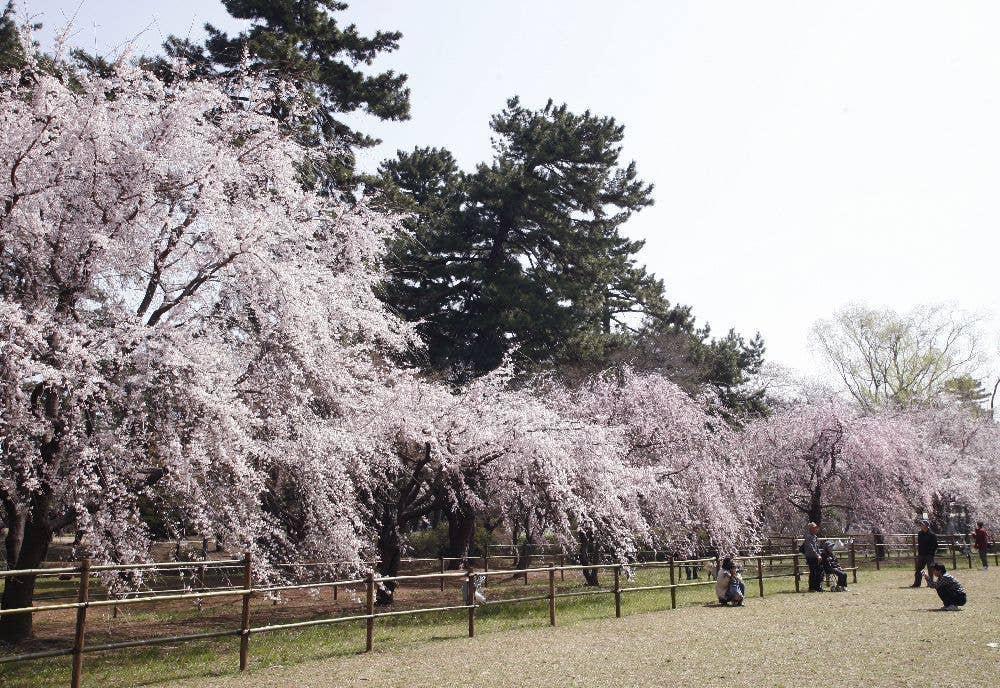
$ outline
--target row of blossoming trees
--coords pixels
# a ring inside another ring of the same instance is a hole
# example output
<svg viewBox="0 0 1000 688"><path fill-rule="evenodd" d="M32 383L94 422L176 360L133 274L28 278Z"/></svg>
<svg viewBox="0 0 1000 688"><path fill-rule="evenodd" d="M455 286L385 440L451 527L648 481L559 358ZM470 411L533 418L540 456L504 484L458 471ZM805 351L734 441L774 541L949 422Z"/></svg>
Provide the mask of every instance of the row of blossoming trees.
<svg viewBox="0 0 1000 688"><path fill-rule="evenodd" d="M244 77L220 83L183 79L167 85L141 69L122 65L110 75L67 74L30 60L24 70L4 75L0 90L0 493L8 568L35 568L43 562L55 532L79 533L90 557L127 563L148 557L151 513L173 534L213 534L228 551L252 551L259 576L278 576L277 562L379 560L382 574L395 573L411 532L432 512L445 513L453 550L466 548L476 521L486 517L532 539L555 538L591 562L596 556L628 560L641 545L689 552L698 538L724 550L755 547L762 531L836 514L840 527L887 526L908 520L946 489L997 513L997 430L949 407L908 415L863 416L847 404L829 400L785 404L769 417L736 430L714 413L712 399L695 399L663 376L618 369L570 387L554 379L523 380L504 368L456 390L393 363L406 348L419 346L410 328L377 299L383 250L399 223L362 200L350 203L305 190L299 173L320 150L301 148L269 115L276 98L295 104L293 89ZM34 578L6 577L3 608L31 604ZM31 634L31 615L13 615L0 620L0 637L14 641Z"/></svg>

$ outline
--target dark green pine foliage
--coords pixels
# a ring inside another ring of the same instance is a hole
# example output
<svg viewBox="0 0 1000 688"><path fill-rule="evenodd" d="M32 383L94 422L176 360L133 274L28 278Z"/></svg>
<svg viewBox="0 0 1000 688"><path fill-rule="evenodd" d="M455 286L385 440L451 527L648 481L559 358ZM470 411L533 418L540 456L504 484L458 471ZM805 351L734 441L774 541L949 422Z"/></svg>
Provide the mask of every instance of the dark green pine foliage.
<svg viewBox="0 0 1000 688"><path fill-rule="evenodd" d="M947 379L944 384L944 391L962 405L967 411L976 416L985 415L987 408L987 402L991 402L994 397L994 393L984 387L981 381L967 374Z"/></svg>
<svg viewBox="0 0 1000 688"><path fill-rule="evenodd" d="M24 67L26 57L20 36L20 29L18 25L14 1L9 0L0 16L0 73ZM31 27L35 30L41 29L41 24L35 24Z"/></svg>
<svg viewBox="0 0 1000 688"><path fill-rule="evenodd" d="M769 408L764 387L749 387L750 377L760 372L766 350L764 341L759 332L749 341L732 329L724 337L717 339L702 338L692 348L692 360L704 371L703 381L717 393L727 418L737 424L744 419L768 415Z"/></svg>
<svg viewBox="0 0 1000 688"><path fill-rule="evenodd" d="M732 423L737 425L745 419L767 415L768 409L765 388L750 385L753 376L761 371L766 350L764 341L759 333L748 340L734 330L730 330L723 338L712 338L709 326L697 328L688 308L676 308L674 317L668 321L646 322L632 342L617 353L617 360L628 363L639 370L663 373L693 394L707 387L716 394L721 404L721 412Z"/></svg>
<svg viewBox="0 0 1000 688"><path fill-rule="evenodd" d="M495 368L515 348L524 363L545 365L599 359L627 339L628 329L644 317L659 318L668 312L661 283L635 262L642 243L622 236L620 226L635 212L651 204L652 187L637 177L634 163L619 165L624 128L612 118L572 112L551 102L539 110L526 109L513 97L502 112L492 118L494 159L465 174L446 150L417 149L382 164L379 184L393 203L414 213L408 225L412 235L393 252L393 276L386 287L386 300L408 319L416 321L427 342L430 367L459 382Z"/></svg>
<svg viewBox="0 0 1000 688"><path fill-rule="evenodd" d="M362 36L354 25L339 27L334 14L348 8L346 3L329 0L221 0L232 17L252 23L247 30L231 36L210 25L205 26L209 36L203 47L173 36L163 45L169 57L182 57L192 66L191 75L228 74L239 68L246 54L250 70L280 77L297 85L315 107L307 121L295 121L286 101L277 96L272 103L272 114L295 129L303 142L310 146L332 141L340 146L337 153L329 155L324 164L311 171L313 185L345 189L356 182L354 149L377 145L378 140L353 128L343 121L343 114L362 111L380 119L396 121L409 119L410 92L406 85L406 75L387 71L371 74L356 68L360 65L370 66L379 55L398 49L401 32L380 30L372 36ZM172 64L162 58L148 62L161 74L168 77Z"/></svg>

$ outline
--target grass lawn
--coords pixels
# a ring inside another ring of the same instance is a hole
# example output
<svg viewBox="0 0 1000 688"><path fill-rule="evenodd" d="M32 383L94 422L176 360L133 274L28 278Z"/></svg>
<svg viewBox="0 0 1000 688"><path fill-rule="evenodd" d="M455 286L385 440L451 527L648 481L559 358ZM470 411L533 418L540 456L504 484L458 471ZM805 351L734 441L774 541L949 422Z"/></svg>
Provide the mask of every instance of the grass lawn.
<svg viewBox="0 0 1000 688"><path fill-rule="evenodd" d="M756 599L756 581L748 579L749 605L739 610L705 605L713 597L709 587L679 589L677 611L670 611L668 590L623 594L623 619L615 619L611 595L558 599L558 629L549 628L546 601L481 608L477 614L477 637L468 640L465 611L378 620L373 654L358 654L364 643L364 622L254 635L251 640L251 673L238 676L236 638L86 655L85 685L107 688L146 685L216 688L297 686L304 688L343 686L540 685L628 686L727 682L734 685L801 686L820 681L827 685L962 685L995 681L1000 651L985 644L1000 641L1000 573L959 570L958 575L970 591L970 608L958 613L932 612L939 604L933 591L907 589L907 570L861 571L861 582L846 594L794 595L791 579L766 580L766 599ZM0 667L0 687L68 686L68 658ZM490 586L488 598L541 593L545 582L538 580L535 588ZM637 585L656 584L662 571L646 571Z"/></svg>

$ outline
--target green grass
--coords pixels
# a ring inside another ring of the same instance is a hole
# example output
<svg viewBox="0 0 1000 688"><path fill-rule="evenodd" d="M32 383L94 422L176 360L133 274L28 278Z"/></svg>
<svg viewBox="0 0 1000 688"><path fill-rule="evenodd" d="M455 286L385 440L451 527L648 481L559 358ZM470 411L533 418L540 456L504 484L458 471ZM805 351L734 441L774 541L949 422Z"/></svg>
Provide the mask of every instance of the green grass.
<svg viewBox="0 0 1000 688"><path fill-rule="evenodd" d="M238 674L238 638L229 638L183 642L153 647L101 652L84 655L86 684L110 688L153 685L161 682ZM365 622L354 621L345 623L252 635L250 645L251 669L291 665L315 660L355 655L364 648ZM388 648L419 642L459 638L467 636L467 615L464 609L455 611L392 617L376 620L375 647ZM476 635L497 635L514 630L545 627L549 624L547 600L480 607L477 611ZM31 688L69 685L69 657L64 657L0 665L0 685L4 688ZM557 599L557 625L566 626L614 616L614 598L610 593ZM185 623L200 617L196 609L189 608L178 610L129 610L129 622L155 621L171 625L170 635L203 632L205 627L185 628ZM658 590L622 593L622 615L632 615L670 609L670 590ZM486 591L489 600L547 593L547 581L542 573L526 587L516 581L492 581ZM709 585L677 589L677 607L701 606L714 601L713 589ZM663 569L640 569L634 582L623 580L623 586L668 584L668 572ZM766 596L794 592L793 578L765 579ZM576 572L567 572L565 581L556 580L557 590L583 590ZM755 571L746 571L749 600L757 596ZM611 571L601 571L601 588L611 588ZM94 642L104 642L100 637L103 622L94 621ZM458 604L458 592L453 590L446 604ZM255 625L261 625L265 613L255 610ZM222 627L233 628L239 623L230 617ZM227 606L230 613L239 606L233 601ZM297 620L310 618L305 609ZM860 580L863 584L867 571L862 571Z"/></svg>
<svg viewBox="0 0 1000 688"><path fill-rule="evenodd" d="M968 606L959 613L937 611L940 603L931 589L909 589L910 571L901 569L865 573L862 583L844 594L770 595L762 600L753 598L741 609L723 609L715 605L693 604L680 609L628 614L621 620L604 616L563 623L555 630L543 625L485 631L471 639L444 634L425 635L409 642L377 644L373 653L334 657L291 665L256 667L247 674L186 679L169 684L169 688L355 688L437 688L454 685L499 688L528 685L555 688L645 688L649 686L738 686L742 688L798 688L817 685L856 688L875 686L970 686L995 684L1000 651L1000 575L995 569L988 572L961 570L957 573L971 594Z"/></svg>

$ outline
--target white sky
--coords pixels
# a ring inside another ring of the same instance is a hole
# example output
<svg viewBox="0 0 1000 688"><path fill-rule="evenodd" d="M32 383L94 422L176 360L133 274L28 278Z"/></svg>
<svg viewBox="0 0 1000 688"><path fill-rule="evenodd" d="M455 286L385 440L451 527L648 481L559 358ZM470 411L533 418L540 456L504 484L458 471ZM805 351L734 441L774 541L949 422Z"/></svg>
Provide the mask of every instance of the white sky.
<svg viewBox="0 0 1000 688"><path fill-rule="evenodd" d="M403 123L366 123L363 127L386 141L362 158L367 169L400 149L421 145L446 146L467 168L490 157L488 119L515 93L529 106L541 106L548 98L615 117L626 126L625 158L637 160L640 176L655 183L656 204L630 221L628 232L647 241L642 258L666 283L670 300L687 304L720 335L732 325L748 334L761 330L773 360L808 372L814 365L806 343L809 326L851 300L906 310L917 304L947 301L996 317L1000 308L996 269L1000 262L1000 30L1000 2L757 0L706 1L490 0L370 0L357 2L343 15L366 32L394 28L404 32L400 51L374 64L410 74L413 120ZM138 52L153 52L168 33L199 37L205 20L228 29L236 26L215 0L19 0L21 11L47 24L39 38L50 49L54 29L76 14L70 43L111 55L133 39Z"/></svg>

